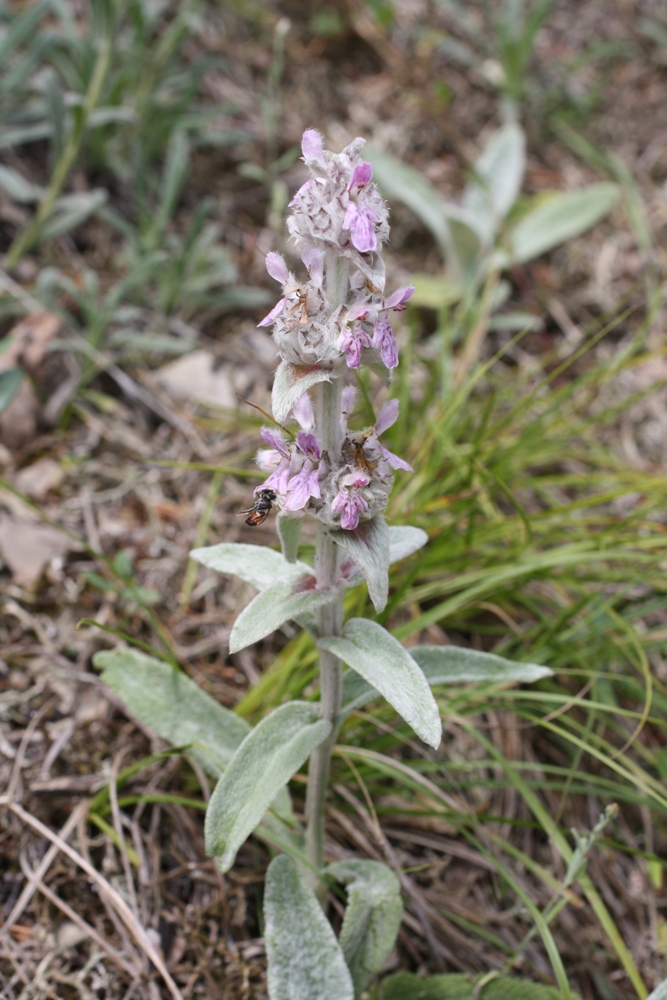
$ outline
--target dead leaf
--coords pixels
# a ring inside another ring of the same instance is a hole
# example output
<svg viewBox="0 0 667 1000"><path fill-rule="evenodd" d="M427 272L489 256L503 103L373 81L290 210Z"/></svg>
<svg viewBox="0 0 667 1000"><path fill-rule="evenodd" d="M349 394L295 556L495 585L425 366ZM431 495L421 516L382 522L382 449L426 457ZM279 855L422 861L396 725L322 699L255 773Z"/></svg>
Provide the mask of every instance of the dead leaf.
<svg viewBox="0 0 667 1000"><path fill-rule="evenodd" d="M43 500L51 490L55 490L62 483L64 476L64 471L56 461L50 458L43 458L24 468L18 472L15 478L15 486L21 492L34 500Z"/></svg>
<svg viewBox="0 0 667 1000"><path fill-rule="evenodd" d="M40 406L39 400L30 381L24 379L20 386L17 394L7 408L0 416L0 441L11 450L18 450L33 440L37 433L38 417ZM0 355L0 362L6 355L6 351L4 355Z"/></svg>
<svg viewBox="0 0 667 1000"><path fill-rule="evenodd" d="M231 375L226 366L214 370L215 358L213 354L205 350L197 350L164 366L154 373L156 379L173 398L212 404L220 407L235 408L238 402Z"/></svg>
<svg viewBox="0 0 667 1000"><path fill-rule="evenodd" d="M11 573L15 583L27 589L32 589L38 582L47 566L56 558L64 556L67 552L81 548L76 542L68 538L64 533L49 525L22 518L15 517L9 514L0 514L0 555Z"/></svg>
<svg viewBox="0 0 667 1000"><path fill-rule="evenodd" d="M46 311L31 314L15 326L8 334L9 346L0 356L0 371L9 370L20 365L32 372L40 365L44 358L48 344L56 335L60 329L62 322L58 315L52 312Z"/></svg>

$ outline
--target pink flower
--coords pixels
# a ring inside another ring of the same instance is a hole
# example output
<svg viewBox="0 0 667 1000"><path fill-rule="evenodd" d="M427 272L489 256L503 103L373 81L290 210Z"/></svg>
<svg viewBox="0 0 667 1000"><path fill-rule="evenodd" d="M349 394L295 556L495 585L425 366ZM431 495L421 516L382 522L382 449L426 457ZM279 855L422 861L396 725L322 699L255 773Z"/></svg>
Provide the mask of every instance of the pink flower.
<svg viewBox="0 0 667 1000"><path fill-rule="evenodd" d="M381 409L376 422L375 430L378 437L387 429L393 425L398 417L399 409L399 404L397 399L391 399L385 403ZM390 467L396 469L402 469L406 471L414 471L411 465L404 460L392 453L383 445L378 440L377 444L383 457Z"/></svg>
<svg viewBox="0 0 667 1000"><path fill-rule="evenodd" d="M350 230L352 243L356 249L363 253L373 251L377 248L377 239L374 225L380 221L380 216L366 201L362 190L371 181L373 174L372 164L362 161L354 166L348 188L350 197L342 228Z"/></svg>
<svg viewBox="0 0 667 1000"><path fill-rule="evenodd" d="M387 368L392 369L398 366L398 350L391 326L385 314L382 314L378 319L375 325L372 343L373 347L380 350L380 354L383 362Z"/></svg>
<svg viewBox="0 0 667 1000"><path fill-rule="evenodd" d="M358 322L351 326L347 323L337 342L337 349L346 354L346 361L348 368L354 369L360 367L361 355L362 350L371 346L371 335L365 331L361 323Z"/></svg>
<svg viewBox="0 0 667 1000"><path fill-rule="evenodd" d="M343 486L334 499L331 506L332 511L336 513L341 513L341 527L345 530L355 530L358 525L360 512L368 510L368 503L360 493L356 490L349 490Z"/></svg>

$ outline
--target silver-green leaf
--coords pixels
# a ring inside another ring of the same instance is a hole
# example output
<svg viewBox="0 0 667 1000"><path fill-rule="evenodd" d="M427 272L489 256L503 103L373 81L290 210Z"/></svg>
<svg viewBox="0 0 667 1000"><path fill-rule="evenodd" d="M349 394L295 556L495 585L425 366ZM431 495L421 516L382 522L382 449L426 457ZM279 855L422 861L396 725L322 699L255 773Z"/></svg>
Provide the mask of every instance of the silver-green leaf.
<svg viewBox="0 0 667 1000"><path fill-rule="evenodd" d="M234 653L265 637L289 620L297 620L302 616L312 612L330 602L336 592L332 590L301 589L314 579L303 576L296 578L280 579L258 594L241 613L234 623L229 641L230 652Z"/></svg>
<svg viewBox="0 0 667 1000"><path fill-rule="evenodd" d="M423 672L410 655L393 636L377 623L366 619L350 619L344 626L342 637L328 637L319 640L318 645L322 648L334 653L385 697L401 716L426 743L437 749L440 743L442 732L439 710Z"/></svg>
<svg viewBox="0 0 667 1000"><path fill-rule="evenodd" d="M250 730L249 723L217 702L186 675L169 664L133 649L119 648L96 653L93 658L94 665L102 670L102 681L120 697L133 715L148 726L154 733L176 746L190 745L189 753L210 776L218 778Z"/></svg>
<svg viewBox="0 0 667 1000"><path fill-rule="evenodd" d="M547 667L531 663L515 662L493 654L455 646L418 646L410 649L410 654L422 669L430 685L469 683L498 682L530 683L551 675L554 672Z"/></svg>
<svg viewBox="0 0 667 1000"><path fill-rule="evenodd" d="M190 557L208 568L227 574L234 575L251 584L260 591L265 590L279 578L296 577L311 571L307 564L290 562L280 553L265 546L237 543L221 543L217 545L191 550Z"/></svg>
<svg viewBox="0 0 667 1000"><path fill-rule="evenodd" d="M328 721L319 719L317 705L299 701L294 701L281 706L261 721L245 738L237 750L211 796L205 818L205 833L206 851L209 856L219 856L220 870L227 871L233 863L239 848L258 824L278 792L300 768L314 748L330 734L331 725Z"/></svg>
<svg viewBox="0 0 667 1000"><path fill-rule="evenodd" d="M369 521L361 522L355 531L338 530L330 532L332 538L355 562L367 581L369 594L377 613L381 612L386 605L388 596L388 570L390 558L389 532L384 517L379 513Z"/></svg>
<svg viewBox="0 0 667 1000"><path fill-rule="evenodd" d="M277 528L281 544L282 552L284 559L290 564L296 564L299 544L301 524L301 519L281 510L277 516Z"/></svg>
<svg viewBox="0 0 667 1000"><path fill-rule="evenodd" d="M429 540L426 532L419 528L412 526L389 526L389 560L392 564L405 558L422 548Z"/></svg>
<svg viewBox="0 0 667 1000"><path fill-rule="evenodd" d="M347 886L348 901L339 939L347 964L352 976L356 997L360 997L372 975L380 972L385 961L395 945L403 910L398 878L387 866L378 862L364 859L353 859L330 864L326 870L333 878Z"/></svg>
<svg viewBox="0 0 667 1000"><path fill-rule="evenodd" d="M330 372L320 368L309 369L304 366L294 365L286 361L282 361L275 374L272 392L272 410L274 418L278 423L282 423L299 400L305 391L321 381L330 381Z"/></svg>
<svg viewBox="0 0 667 1000"><path fill-rule="evenodd" d="M610 183L597 183L572 192L558 192L543 199L519 221L510 233L510 254L513 262L525 262L582 233L594 225L608 213L618 199L619 191L617 185Z"/></svg>
<svg viewBox="0 0 667 1000"><path fill-rule="evenodd" d="M519 194L525 167L525 135L519 123L508 123L493 134L475 164L472 178L466 187L462 204L474 217L477 230L481 232L485 243L490 244L501 220L507 214Z"/></svg>
<svg viewBox="0 0 667 1000"><path fill-rule="evenodd" d="M267 872L264 898L265 936L268 961L268 988L270 1000L354 1000L353 984L341 947L314 893L296 862L285 854L272 860Z"/></svg>
<svg viewBox="0 0 667 1000"><path fill-rule="evenodd" d="M667 1000L667 980L665 980L660 984L656 988L647 998L647 1000Z"/></svg>

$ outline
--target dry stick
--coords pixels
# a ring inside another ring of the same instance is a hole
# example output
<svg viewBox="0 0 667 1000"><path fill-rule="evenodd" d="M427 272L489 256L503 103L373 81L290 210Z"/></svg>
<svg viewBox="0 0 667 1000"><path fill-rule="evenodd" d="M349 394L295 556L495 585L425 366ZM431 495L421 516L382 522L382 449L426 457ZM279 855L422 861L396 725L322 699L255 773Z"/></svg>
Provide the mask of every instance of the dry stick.
<svg viewBox="0 0 667 1000"><path fill-rule="evenodd" d="M117 786L119 767L123 756L127 748L123 748L114 760L108 787L113 820L114 825L118 839L121 856L126 882L126 891L131 907L136 919L139 920L136 892L130 863L123 831L120 811L118 803Z"/></svg>
<svg viewBox="0 0 667 1000"><path fill-rule="evenodd" d="M41 707L30 721L24 732L18 749L16 755L7 791L7 799L10 800L15 797L18 784L20 780L20 775L25 756L25 752L33 733L46 713L53 705L53 699L49 699Z"/></svg>
<svg viewBox="0 0 667 1000"><path fill-rule="evenodd" d="M99 898L110 920L123 944L124 953L133 955L133 960L139 967L141 959L135 948L134 943L123 922L110 901L105 895L101 894ZM80 852L86 861L92 864L88 847L88 841L86 824L87 820L93 818L89 814L80 816L77 833L80 848Z"/></svg>
<svg viewBox="0 0 667 1000"><path fill-rule="evenodd" d="M88 874L100 891L112 904L116 911L161 975L174 1000L183 1000L182 995L167 969L163 960L150 940L145 930L139 923L123 898L82 856L41 822L16 803L9 802L7 807L26 824L48 839Z"/></svg>
<svg viewBox="0 0 667 1000"><path fill-rule="evenodd" d="M135 980L141 975L140 971L135 968L112 946L89 924L75 911L45 884L41 880L31 868L22 852L19 859L21 868L33 891L39 891L57 907L104 951L117 964Z"/></svg>
<svg viewBox="0 0 667 1000"><path fill-rule="evenodd" d="M35 885L25 886L7 919L0 930L0 941L3 936L7 936L11 928L19 919L35 893ZM63 842L67 840L79 821L80 814L86 812L88 807L88 800L82 800L74 809L62 828L59 836ZM57 845L51 845L45 854L34 873L36 880L42 880L58 853Z"/></svg>

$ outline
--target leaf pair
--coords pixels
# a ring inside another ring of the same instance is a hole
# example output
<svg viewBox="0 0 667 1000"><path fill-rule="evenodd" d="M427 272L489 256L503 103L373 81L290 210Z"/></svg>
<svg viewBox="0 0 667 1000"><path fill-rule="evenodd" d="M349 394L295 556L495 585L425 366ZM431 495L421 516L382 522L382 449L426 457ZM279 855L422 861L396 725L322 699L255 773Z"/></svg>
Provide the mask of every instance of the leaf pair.
<svg viewBox="0 0 667 1000"><path fill-rule="evenodd" d="M339 942L297 863L285 855L273 859L267 873L264 910L266 923L265 934L269 965L268 976L270 1000L353 1000L361 995L372 975L380 971L396 940L402 913L399 882L393 872L378 862L359 860L338 862L328 867L327 874L347 886L348 901Z"/></svg>
<svg viewBox="0 0 667 1000"><path fill-rule="evenodd" d="M255 735L250 747L257 742L256 732L246 721L217 702L186 675L164 662L132 649L120 648L112 651L99 652L93 656L94 665L102 670L102 679L123 701L133 715L174 746L188 746L188 752L208 774L217 779L230 767L236 792L228 803L229 813L221 827L224 833L210 832L213 820L208 818L213 807L217 821L220 813L220 802L231 780L220 791L221 781L216 785L207 813L206 830L208 847L212 838L214 845L210 853L233 853L230 866L240 845L260 823L272 835L299 847L292 831L298 825L292 813L290 795L285 785L309 754L313 728L318 735L327 733L317 727L315 706L284 712L304 703L294 703L276 711L265 720L271 733L284 723L282 735L291 734L294 740L278 740L285 745L273 761L274 745L267 742L265 748L267 760L266 779L247 803L242 798L247 789L242 768L247 760L246 739ZM305 746L304 756L299 758L299 748ZM278 715L278 723L270 721Z"/></svg>

